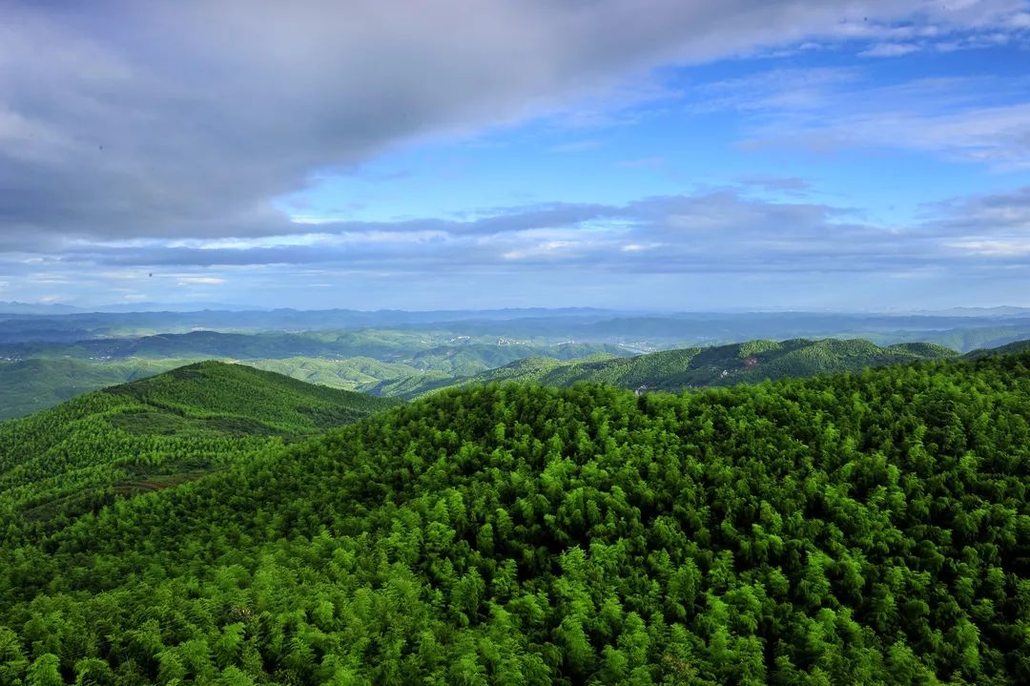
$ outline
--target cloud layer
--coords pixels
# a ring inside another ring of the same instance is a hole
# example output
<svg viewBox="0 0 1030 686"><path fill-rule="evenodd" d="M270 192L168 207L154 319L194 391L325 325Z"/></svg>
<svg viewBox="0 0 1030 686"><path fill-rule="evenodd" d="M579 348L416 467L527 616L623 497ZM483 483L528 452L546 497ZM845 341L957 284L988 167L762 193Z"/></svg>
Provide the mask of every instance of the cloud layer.
<svg viewBox="0 0 1030 686"><path fill-rule="evenodd" d="M562 116L569 127L591 128L603 121L606 98L665 97L631 84L650 83L655 68L848 45L855 54L885 59L921 51L943 51L1026 40L1030 17L1023 0L870 0L819 4L805 0L594 0L438 0L415 4L377 0L277 2L0 2L0 279L38 289L65 288L88 269L110 286L159 269L186 290L223 286L245 267L256 280L265 265L292 266L298 275L328 269L365 274L430 274L443 269L508 273L559 268L637 274L781 272L850 273L941 268L1015 268L1026 266L1029 190L957 200L933 208L924 222L901 226L872 225L852 209L813 199L808 179L759 175L740 177L738 186L662 195L619 204L554 202L481 212L468 219L429 216L393 222L297 222L278 209L277 201L331 175L413 142L472 134L538 118ZM820 149L853 146L898 146L1012 170L1030 166L1030 105L986 96L1002 88L1026 89L1024 81L915 80L893 87L863 85L856 69L781 69L696 87L682 104L692 113L741 113L746 145ZM623 161L624 169L660 168L665 158L646 156ZM577 135L563 152L590 150L590 135Z"/></svg>
<svg viewBox="0 0 1030 686"><path fill-rule="evenodd" d="M822 4L802 1L728 0L716 3L675 0L602 0L588 3L487 0L440 0L419 4L380 2L233 2L4 3L0 40L0 212L5 240L27 235L101 238L248 236L281 233L288 229L272 200L302 188L316 172L354 165L390 147L422 137L467 132L553 111L660 64L693 63L796 43L804 39L873 41L910 32L890 22L909 18L946 36L957 26L990 29L1018 22L1024 3L1003 1L950 3L892 0Z"/></svg>
<svg viewBox="0 0 1030 686"><path fill-rule="evenodd" d="M316 234L272 236L248 240L137 241L126 243L83 243L52 256L31 262L58 268L94 264L109 268L146 267L185 269L277 265L344 267L359 271L425 272L485 268L499 273L550 268L624 273L861 272L903 272L930 268L960 271L1025 266L1030 258L1030 187L1011 193L962 198L925 208L926 220L904 226L867 223L858 210L805 200L772 200L750 192L743 186L670 196L656 196L621 205L559 203L511 208L470 220L415 219L393 222L335 222L318 225ZM182 283L218 283L197 278Z"/></svg>

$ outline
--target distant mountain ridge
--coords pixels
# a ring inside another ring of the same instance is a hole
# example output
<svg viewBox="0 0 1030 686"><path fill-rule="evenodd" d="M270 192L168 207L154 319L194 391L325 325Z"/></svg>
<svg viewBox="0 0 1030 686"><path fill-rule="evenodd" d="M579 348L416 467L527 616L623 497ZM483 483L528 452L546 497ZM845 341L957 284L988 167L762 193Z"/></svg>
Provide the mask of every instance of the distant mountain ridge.
<svg viewBox="0 0 1030 686"><path fill-rule="evenodd" d="M449 331L456 335L505 337L551 343L570 340L599 343L645 343L653 349L721 344L761 338L770 339L845 337L866 338L880 344L926 340L966 350L987 345L998 345L1030 336L1030 311L1009 308L914 314L789 312L681 313L622 312L586 309L466 310L425 312L334 310L310 311L290 310L126 312L14 313L0 311L0 343L64 342L143 336L162 333L183 333L200 329L225 332L335 332L369 329L389 329L413 332Z"/></svg>
<svg viewBox="0 0 1030 686"><path fill-rule="evenodd" d="M83 312L81 309L68 305L56 303L50 304L44 303L40 304L6 301L0 301L0 315L19 314L27 314L54 315L69 314Z"/></svg>
<svg viewBox="0 0 1030 686"><path fill-rule="evenodd" d="M146 349L153 357L128 357L103 360L52 358L0 363L0 419L22 416L54 405L84 392L145 377L188 363L189 359L160 356L182 351L181 342L192 341L188 349L195 355L207 354L225 359L234 342L244 343L239 351L245 364L311 383L389 397L412 398L447 387L506 381L525 381L565 387L580 381L602 382L633 390L678 392L691 387L716 386L866 369L890 364L957 357L957 351L932 343L908 343L880 346L863 339L792 339L780 342L760 340L721 346L683 348L629 357L625 348L592 344L569 344L551 347L468 344L427 349L402 360L390 361L368 357L365 353L389 342L358 336L343 344L316 337L281 335L252 336L200 332L167 337L155 336L133 342L115 342L120 355ZM326 358L318 356L337 344L351 354L345 357ZM1030 342L1016 342L1001 349L1017 351ZM993 349L970 352L970 358L994 353ZM301 351L291 349L292 344L304 346ZM294 352L300 356L274 358Z"/></svg>
<svg viewBox="0 0 1030 686"><path fill-rule="evenodd" d="M627 349L616 345L580 343L537 345L510 341L485 343L463 339L448 341L449 336L375 330L324 334L263 333L259 334L220 333L211 331L91 340L74 343L30 343L0 344L0 420L42 410L84 392L136 379L204 359L239 360L258 368L279 372L308 382L364 392L374 389L380 395L399 395L411 380L444 379L467 376L526 357L541 356L570 359L598 353L630 355Z"/></svg>
<svg viewBox="0 0 1030 686"><path fill-rule="evenodd" d="M781 342L758 340L737 344L664 351L632 357L566 362L536 358L523 360L452 383L433 380L404 394L411 397L451 385L481 384L502 381L529 381L552 386L568 386L578 382L598 382L641 391L680 391L692 387L729 385L829 373L852 371L898 363L959 357L954 350L931 343L906 343L882 347L861 339L844 340L832 339L814 340L794 339Z"/></svg>

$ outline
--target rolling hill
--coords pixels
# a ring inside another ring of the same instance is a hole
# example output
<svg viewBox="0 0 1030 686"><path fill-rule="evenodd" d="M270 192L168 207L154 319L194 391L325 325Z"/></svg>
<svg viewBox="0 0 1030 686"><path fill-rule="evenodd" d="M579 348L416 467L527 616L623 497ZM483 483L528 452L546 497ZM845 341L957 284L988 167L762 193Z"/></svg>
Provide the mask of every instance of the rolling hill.
<svg viewBox="0 0 1030 686"><path fill-rule="evenodd" d="M994 348L984 348L975 350L968 353L963 357L970 359L979 359L987 357L991 357L1000 354L1010 354L1024 352L1030 349L1030 340L1023 340L1014 342Z"/></svg>
<svg viewBox="0 0 1030 686"><path fill-rule="evenodd" d="M781 342L757 341L715 347L679 349L628 357L622 347L571 344L549 347L468 344L457 346L432 347L394 362L361 356L338 359L305 356L246 360L246 365L279 373L311 383L387 397L413 398L444 387L503 381L529 381L562 387L583 381L607 383L630 389L676 391L694 387L719 386L846 371L926 359L945 359L958 353L931 343L906 343L880 347L866 340L814 340L796 339ZM189 358L134 358L99 360L69 358L45 359L0 364L0 419L20 416L48 407L86 391L142 377L189 363ZM222 342L214 348L222 351L223 336L206 332L196 340ZM1019 342L1005 349L1018 350Z"/></svg>
<svg viewBox="0 0 1030 686"><path fill-rule="evenodd" d="M1030 498L1030 354L945 361L890 366L862 373L644 397L608 386L582 385L570 389L514 384L448 390L299 444L254 442L254 452L213 472L80 514L65 512L46 531L20 530L8 509L3 520L18 534L0 547L0 680L4 683L211 684L308 683L586 684L861 683L1015 684L1030 681ZM225 402L248 403L250 383L259 385L246 417L271 428L318 426L324 413L267 408L265 391L281 386L320 409L329 398L260 374L206 365L91 397L97 422L126 401L201 419L224 416ZM65 461L95 446L76 441L96 425L66 426ZM217 420L201 432L234 433L237 427ZM30 417L47 434L56 413Z"/></svg>
<svg viewBox="0 0 1030 686"><path fill-rule="evenodd" d="M51 406L85 392L133 380L205 359L236 361L317 384L380 395L398 395L411 386L479 373L526 357L541 356L564 360L600 353L613 356L630 354L626 349L615 345L587 344L529 345L454 339L451 334L384 331L291 334L283 333L235 334L200 331L183 334L169 334L135 338L116 338L81 341L71 344L41 342L0 345L0 420L22 416Z"/></svg>
<svg viewBox="0 0 1030 686"><path fill-rule="evenodd" d="M226 466L232 462L358 419L397 403L390 400L308 384L284 376L239 365L207 362L179 368L156 376L84 395L64 404L23 419L0 423L0 511L8 525L36 526L95 509L117 496L164 488Z"/></svg>
<svg viewBox="0 0 1030 686"><path fill-rule="evenodd" d="M287 376L242 365L207 361L174 369L169 372L104 390L105 395L132 398L137 404L149 406L157 416L183 418L185 431L194 431L200 427L222 433L252 435L256 433L287 436L310 433L357 420L378 410L394 405L397 401L306 383ZM144 419L142 432L153 432Z"/></svg>
<svg viewBox="0 0 1030 686"><path fill-rule="evenodd" d="M414 397L442 387L508 381L534 382L554 386L567 386L580 382L606 383L629 389L671 391L676 392L695 387L719 386L848 371L921 360L945 359L959 355L952 350L928 343L900 344L882 347L864 340L817 340L796 339L780 342L759 340L723 346L663 351L634 357L557 361L552 359L530 358L463 379L453 380L426 380L404 390L404 396Z"/></svg>

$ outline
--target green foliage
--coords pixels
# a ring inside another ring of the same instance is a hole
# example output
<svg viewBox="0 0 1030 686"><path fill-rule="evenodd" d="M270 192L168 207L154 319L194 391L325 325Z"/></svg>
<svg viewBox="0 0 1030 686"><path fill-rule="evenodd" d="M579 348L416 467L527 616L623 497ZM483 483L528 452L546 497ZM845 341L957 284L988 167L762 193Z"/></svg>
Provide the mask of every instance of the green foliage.
<svg viewBox="0 0 1030 686"><path fill-rule="evenodd" d="M1009 354L1022 352L1030 350L1030 340L1024 340L1007 344L996 348L978 349L966 354L965 357L969 359L977 359L1002 354Z"/></svg>
<svg viewBox="0 0 1030 686"><path fill-rule="evenodd" d="M446 391L299 444L275 444L194 480L72 517L43 532L27 531L0 550L0 674L11 683L345 684L350 683L911 684L1020 684L1030 680L1030 354L974 360L903 365L851 374L672 395L642 395L594 384L562 389L513 384ZM215 413L231 395L263 412L272 400L224 378L221 367L202 367L98 397L94 411L160 394L161 406L184 412L194 392ZM296 408L285 406L264 421L275 428L296 420Z"/></svg>
<svg viewBox="0 0 1030 686"><path fill-rule="evenodd" d="M61 358L57 359L33 359L15 362L0 363L0 420L27 415L58 404L75 396L107 386L123 383L165 371L180 365L176 360L142 360L95 362Z"/></svg>
<svg viewBox="0 0 1030 686"><path fill-rule="evenodd" d="M308 384L287 377L239 365L205 362L87 395L31 417L0 424L0 531L10 542L19 533L48 531L83 513L94 511L116 498L169 488L261 453L280 450L283 443L356 420L397 402Z"/></svg>
<svg viewBox="0 0 1030 686"><path fill-rule="evenodd" d="M630 353L618 345L586 343L577 344L515 343L493 337L457 336L450 332L412 332L380 330L342 332L274 333L224 333L207 331L149 336L143 338L86 340L75 343L23 343L0 346L0 420L27 415L89 391L142 378L202 360L245 361L247 365L282 374L310 383L383 396L404 396L428 384L474 375L533 355L566 360L601 354L608 357Z"/></svg>
<svg viewBox="0 0 1030 686"><path fill-rule="evenodd" d="M881 347L864 340L817 340L794 339L780 343L760 340L715 347L671 350L626 358L589 359L561 362L551 359L528 359L457 381L427 380L404 394L410 398L441 387L505 381L530 381L555 386L568 386L580 382L604 383L645 391L680 391L692 387L719 386L848 371L860 371L866 368L920 360L944 359L956 356L955 352L937 345L924 343L896 345Z"/></svg>

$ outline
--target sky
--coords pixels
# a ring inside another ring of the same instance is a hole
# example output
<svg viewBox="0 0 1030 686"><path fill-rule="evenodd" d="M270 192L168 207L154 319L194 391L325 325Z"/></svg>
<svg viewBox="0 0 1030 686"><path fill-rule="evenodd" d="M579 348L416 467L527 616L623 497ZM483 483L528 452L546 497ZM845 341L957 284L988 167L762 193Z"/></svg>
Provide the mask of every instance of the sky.
<svg viewBox="0 0 1030 686"><path fill-rule="evenodd" d="M645 310L794 309L891 311L965 306L1030 305L1030 0L875 0L831 3L771 0L428 0L149 2L0 1L0 300L77 305L229 304L242 307L450 309L583 306Z"/></svg>

